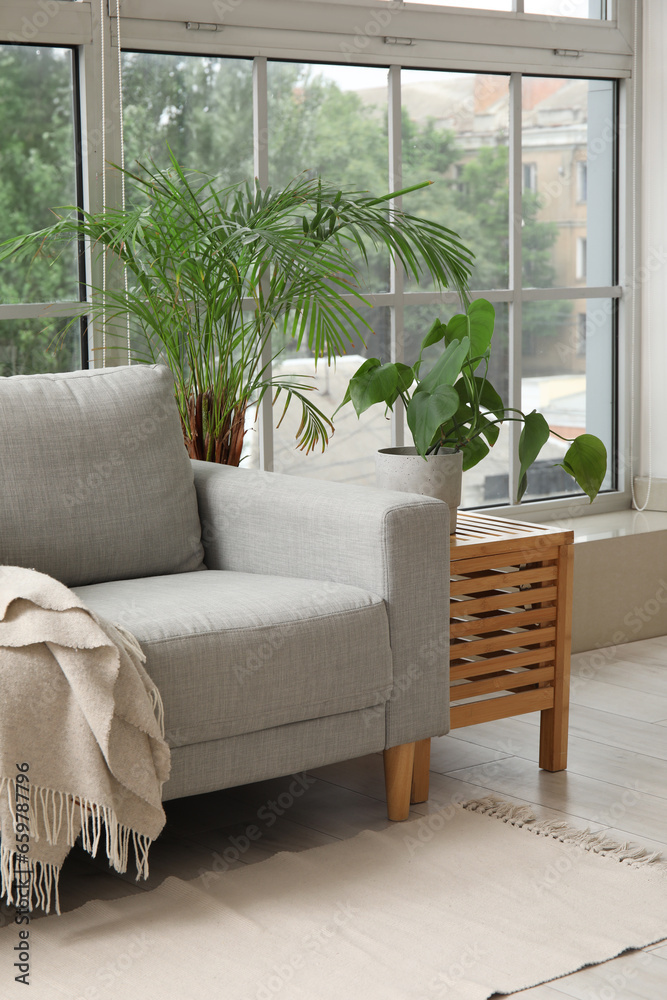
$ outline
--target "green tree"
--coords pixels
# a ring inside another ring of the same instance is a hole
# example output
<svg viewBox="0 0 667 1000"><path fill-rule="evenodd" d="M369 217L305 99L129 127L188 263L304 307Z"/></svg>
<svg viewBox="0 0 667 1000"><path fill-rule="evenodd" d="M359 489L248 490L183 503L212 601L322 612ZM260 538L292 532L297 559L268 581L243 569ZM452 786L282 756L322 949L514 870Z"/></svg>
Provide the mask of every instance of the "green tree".
<svg viewBox="0 0 667 1000"><path fill-rule="evenodd" d="M337 186L356 191L386 191L388 179L387 134L386 117L381 110L365 104L355 92L342 90L335 82L325 79L312 65L275 63L269 65L269 177L271 185L282 185L303 171L308 176L320 175ZM369 263L365 292L377 292L389 290L389 258L386 251L367 245ZM360 309L375 331L372 351L389 352L389 315L386 309ZM294 353L294 345L278 334L273 341L274 350L282 349ZM366 353L359 332L351 329L357 352ZM353 260L359 261L360 253L353 253Z"/></svg>
<svg viewBox="0 0 667 1000"><path fill-rule="evenodd" d="M370 106L364 104L355 92L343 92L335 82L325 79L309 65L273 63L269 69L269 145L270 183L282 185L304 170L311 175L320 174L332 182L357 190L386 190L388 173L386 120Z"/></svg>
<svg viewBox="0 0 667 1000"><path fill-rule="evenodd" d="M421 164L425 164L436 182L419 205L415 202L409 209L452 227L474 251L476 258L470 286L480 289L499 289L509 287L509 154L505 138L499 134L497 144L481 147L472 154L463 149L453 131L437 128L431 119L419 125L403 116L404 182L412 183ZM555 272L552 263L552 252L558 233L556 224L539 220L541 204L538 194L524 192L522 238L524 253L524 282L530 286L548 288L554 286ZM544 337L557 336L571 319L572 305L566 301L525 303L521 317L525 348L535 350ZM498 308L492 380L506 401L508 386L508 315L506 310ZM438 314L432 307L417 307L406 336L408 361L414 361L422 337Z"/></svg>
<svg viewBox="0 0 667 1000"><path fill-rule="evenodd" d="M71 54L68 50L0 44L0 136L0 241L22 232L34 231L53 222L53 207L74 203L76 199ZM0 323L0 375L39 371L55 371L80 366L80 356L77 332L72 332L58 350L59 334L66 321L7 320ZM78 298L76 249L74 245L55 259L36 259L29 268L6 262L0 269L0 303L37 302Z"/></svg>
<svg viewBox="0 0 667 1000"><path fill-rule="evenodd" d="M125 166L131 170L137 161L165 166L169 163L167 145L179 161L192 168L221 178L223 184L233 184L252 176L253 166L252 101L252 62L248 60L199 57L152 53L126 53L123 58Z"/></svg>

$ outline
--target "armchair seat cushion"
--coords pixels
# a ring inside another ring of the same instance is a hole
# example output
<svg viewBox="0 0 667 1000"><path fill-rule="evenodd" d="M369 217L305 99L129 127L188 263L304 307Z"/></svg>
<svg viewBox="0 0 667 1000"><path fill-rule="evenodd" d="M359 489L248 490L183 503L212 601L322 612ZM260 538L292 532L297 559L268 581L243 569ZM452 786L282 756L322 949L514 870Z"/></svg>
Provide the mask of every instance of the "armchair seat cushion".
<svg viewBox="0 0 667 1000"><path fill-rule="evenodd" d="M91 610L134 633L147 656L146 669L160 690L164 705L166 737L173 748L375 706L386 701L392 686L392 665L387 612L383 599L358 587L314 580L228 571L211 570L102 583L73 588Z"/></svg>

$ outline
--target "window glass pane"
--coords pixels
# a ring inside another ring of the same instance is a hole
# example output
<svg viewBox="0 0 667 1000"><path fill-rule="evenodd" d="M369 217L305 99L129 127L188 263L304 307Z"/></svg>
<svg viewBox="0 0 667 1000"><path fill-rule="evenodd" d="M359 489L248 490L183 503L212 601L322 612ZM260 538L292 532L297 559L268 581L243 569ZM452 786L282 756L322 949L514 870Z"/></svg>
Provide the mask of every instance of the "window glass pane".
<svg viewBox="0 0 667 1000"><path fill-rule="evenodd" d="M168 145L181 164L220 178L222 184L231 184L253 177L252 94L252 62L248 60L151 53L125 52L123 57L124 130L127 167L134 169L137 160L148 163L152 159L161 167L168 163Z"/></svg>
<svg viewBox="0 0 667 1000"><path fill-rule="evenodd" d="M46 227L55 221L52 209L76 204L76 176L73 115L72 54L70 49L26 46L0 45L0 236L0 241ZM75 243L70 251L51 258L37 258L30 267L24 262L0 264L0 301L5 303L28 302L43 302L78 299L78 274Z"/></svg>
<svg viewBox="0 0 667 1000"><path fill-rule="evenodd" d="M268 62L268 127L269 178L272 186L284 186L301 173L311 176L319 175L338 188L382 194L388 191L387 70L353 66ZM356 483L375 483L375 451L390 444L390 425L380 406L370 410L359 419L350 403L335 418L335 433L323 454L319 451L306 455L295 448L295 436L301 420L300 404L293 402L279 429L274 431L274 467L276 471ZM330 417L343 398L349 380L365 357L377 356L389 361L389 312L388 308L360 309L375 333L364 331L365 349L357 331L350 329L353 342L345 356L338 358L335 369L320 360L316 371L313 357L305 346L297 353L293 344L275 336L272 350L284 352L274 363L274 375L302 374L316 387L312 400ZM365 267L357 250L352 257L358 267L361 292L380 292L389 290L389 256L368 246L369 265ZM274 411L277 419L281 411L279 397Z"/></svg>
<svg viewBox="0 0 667 1000"><path fill-rule="evenodd" d="M169 149L187 172L198 171L215 179L215 187L219 190L253 177L252 61L248 60L154 53L123 52L124 135L126 168L135 172L138 161L149 167L165 168L169 163ZM151 360L145 353L145 341L138 322L134 319L131 326L133 356L138 359ZM108 324L107 337L124 351L126 331L122 324ZM143 197L130 179L127 185L128 203L136 203Z"/></svg>
<svg viewBox="0 0 667 1000"><path fill-rule="evenodd" d="M77 320L67 329L69 318L51 318L0 321L0 376L69 371L81 368L80 324Z"/></svg>
<svg viewBox="0 0 667 1000"><path fill-rule="evenodd" d="M319 174L331 182L362 190L386 191L388 166L386 113L387 105L387 69L379 68L270 62L268 66L269 110L269 146L270 178L272 185L283 185L300 173Z"/></svg>
<svg viewBox="0 0 667 1000"><path fill-rule="evenodd" d="M387 69L330 65L324 66L270 62L268 68L269 179L272 186L283 186L299 174L318 175L331 184L346 190L365 191L380 195L388 191ZM363 288L372 292L389 290L389 257L369 246L369 269L363 268Z"/></svg>
<svg viewBox="0 0 667 1000"><path fill-rule="evenodd" d="M502 428L497 441L489 453L479 464L464 472L463 477L461 507L469 507L509 503L509 437L507 425ZM447 321L461 309L451 306L430 305L426 306L408 306L405 310L404 334L406 363L413 365L418 358L421 342L436 318ZM488 378L507 406L508 394L508 305L500 303L495 303L496 318ZM424 351L422 375L434 364L442 350L442 345L434 345ZM413 444L410 432L406 426L406 444Z"/></svg>
<svg viewBox="0 0 667 1000"><path fill-rule="evenodd" d="M612 407L613 397L612 344L614 321L613 301L609 299L582 300L523 303L529 331L524 330L523 348L522 408L526 413L535 408L545 416L553 433L528 476L527 499L581 493L572 478L552 463L561 462L569 444L556 436L572 439L585 432L597 434L604 442L610 457L612 453ZM609 470L603 489L612 488L612 477Z"/></svg>
<svg viewBox="0 0 667 1000"><path fill-rule="evenodd" d="M246 412L244 440L241 455L240 465L244 468L260 469L259 440L259 429L257 405L249 406Z"/></svg>
<svg viewBox="0 0 667 1000"><path fill-rule="evenodd" d="M523 81L523 278L527 287L579 286L609 286L613 280L615 152L614 83L610 81L526 77Z"/></svg>
<svg viewBox="0 0 667 1000"><path fill-rule="evenodd" d="M406 212L430 218L457 232L463 243L474 251L476 258L470 285L477 289L506 288L508 284L509 172L508 147L509 108L509 78L504 76L404 70L402 74L403 152L403 186L407 187L425 180L434 180L433 186L404 197L402 206ZM426 278L419 284L429 287Z"/></svg>
<svg viewBox="0 0 667 1000"><path fill-rule="evenodd" d="M601 19L606 17L605 10L606 4L605 0L525 0L524 9L526 13L541 14L562 17L569 17Z"/></svg>
<svg viewBox="0 0 667 1000"><path fill-rule="evenodd" d="M373 406L359 418L350 402L334 418L335 432L323 454L319 449L306 455L295 447L295 437L301 418L301 406L295 401L291 406L280 426L274 433L274 467L276 472L368 485L375 485L375 454L378 449L390 446L390 422L383 406ZM316 405L330 418L343 399L349 380L367 357L379 357L384 361L389 360L389 308L382 307L371 310L360 310L376 332L365 336L366 348L359 339L348 354L337 359L335 367L328 366L322 358L315 371L313 358L304 350L297 352L288 347L274 366L273 375L297 375L316 387L311 394ZM274 410L277 420L281 411L280 400Z"/></svg>

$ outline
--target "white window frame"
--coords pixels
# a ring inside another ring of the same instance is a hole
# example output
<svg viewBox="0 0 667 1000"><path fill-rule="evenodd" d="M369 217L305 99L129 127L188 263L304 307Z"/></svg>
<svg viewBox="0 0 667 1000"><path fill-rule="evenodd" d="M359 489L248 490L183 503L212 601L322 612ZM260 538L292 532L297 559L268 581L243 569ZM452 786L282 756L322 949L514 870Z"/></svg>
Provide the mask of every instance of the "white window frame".
<svg viewBox="0 0 667 1000"><path fill-rule="evenodd" d="M628 330L639 327L639 296L631 294L632 246L638 239L638 197L633 155L633 138L640 138L627 109L641 109L639 97L633 94L633 75L638 77L639 55L635 50L635 0L616 0L607 21L524 14L522 0L515 0L513 13L364 0L188 0L186 16L182 0L0 0L0 41L75 46L79 49L86 207L93 211L101 207L99 178L102 170L102 100L106 106L105 160L119 163L117 40L119 27L123 49L255 58L255 128L266 116L266 59L387 66L389 73L389 138L390 186L400 180L400 68L510 73L510 126L511 218L521 219L521 74L585 77L619 80L618 284L601 287L523 289L521 285L521 226L510 225L510 281L508 289L476 289L474 295L509 305L511 338L510 367L510 403L521 405L521 310L523 302L556 299L606 299L615 304L619 323L616 365L619 372L617 406L618 489L599 496L592 507L582 496L494 508L499 514L541 520L630 507L629 428L630 377L633 347ZM403 356L403 305L457 301L455 293L403 292L403 275L394 267L389 292L369 296L373 304L392 307L392 347L397 361ZM272 420L266 399L262 416L262 466L272 469ZM0 306L0 319L42 314L39 306ZM514 495L518 477L516 457L517 425L511 424L510 492ZM392 444L404 443L403 415L397 411L392 421ZM255 170L262 177L266 167L266 145L257 144ZM100 330L91 328L91 351L100 347ZM103 51L105 60L105 90L102 94L99 65ZM110 179L106 202L119 199ZM62 303L63 313L76 304Z"/></svg>

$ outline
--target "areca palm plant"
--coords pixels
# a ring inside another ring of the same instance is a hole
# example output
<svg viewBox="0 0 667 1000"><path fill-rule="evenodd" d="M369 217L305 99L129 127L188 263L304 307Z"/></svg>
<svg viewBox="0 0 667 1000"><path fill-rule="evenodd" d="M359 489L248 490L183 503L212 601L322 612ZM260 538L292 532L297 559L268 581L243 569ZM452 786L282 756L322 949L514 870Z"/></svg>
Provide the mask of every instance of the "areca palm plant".
<svg viewBox="0 0 667 1000"><path fill-rule="evenodd" d="M361 287L371 248L386 250L413 276L429 275L437 287L452 287L465 296L473 256L453 232L438 224L394 210L389 203L395 192L379 196L341 190L316 178L298 177L279 191L249 183L222 188L199 172L187 171L172 156L169 168L145 167L124 171L135 205L92 214L75 207L57 211L58 221L45 230L12 239L0 246L0 260L13 256L56 253L76 238L86 240L94 253L119 262L129 278L103 290L92 287L91 314L107 329L107 341L118 335L119 325L128 314L133 324L132 355L135 361L167 363L173 373L186 446L191 457L237 465L240 460L248 408L269 392L283 403L283 413L292 402L301 406L302 417L296 438L297 446L307 451L326 444L333 426L308 395L312 386L300 377L272 374L270 344L274 330L294 340L297 348L306 344L315 358L333 359L369 326L358 309L367 303Z"/></svg>

